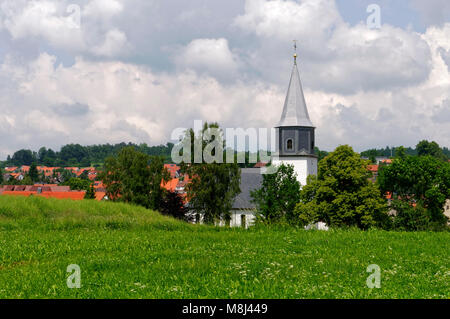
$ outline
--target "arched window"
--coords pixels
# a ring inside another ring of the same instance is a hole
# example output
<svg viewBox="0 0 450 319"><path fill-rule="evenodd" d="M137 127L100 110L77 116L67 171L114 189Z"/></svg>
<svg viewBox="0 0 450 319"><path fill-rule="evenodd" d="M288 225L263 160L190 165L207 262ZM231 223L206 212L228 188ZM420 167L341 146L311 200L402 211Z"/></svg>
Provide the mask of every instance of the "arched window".
<svg viewBox="0 0 450 319"><path fill-rule="evenodd" d="M292 139L288 139L286 142L286 149L289 150L293 150L293 141Z"/></svg>

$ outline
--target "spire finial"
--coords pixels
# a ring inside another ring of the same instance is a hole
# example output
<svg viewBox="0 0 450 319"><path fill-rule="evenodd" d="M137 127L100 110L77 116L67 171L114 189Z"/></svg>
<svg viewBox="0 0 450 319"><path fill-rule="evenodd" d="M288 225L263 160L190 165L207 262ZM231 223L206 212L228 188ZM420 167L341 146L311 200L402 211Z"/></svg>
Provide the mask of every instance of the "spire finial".
<svg viewBox="0 0 450 319"><path fill-rule="evenodd" d="M296 66L297 62L297 41L299 40L293 40L294 44L294 63Z"/></svg>

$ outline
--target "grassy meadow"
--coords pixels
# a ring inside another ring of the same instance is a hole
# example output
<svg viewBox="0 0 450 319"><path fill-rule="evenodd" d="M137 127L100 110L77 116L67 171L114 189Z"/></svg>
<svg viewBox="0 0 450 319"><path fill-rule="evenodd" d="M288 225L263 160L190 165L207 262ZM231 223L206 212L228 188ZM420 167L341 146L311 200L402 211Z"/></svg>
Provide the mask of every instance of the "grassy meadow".
<svg viewBox="0 0 450 319"><path fill-rule="evenodd" d="M165 217L143 208L122 204L104 202L59 200L34 197L27 198L0 196L0 298L450 298L450 233L363 231L354 230L308 231L299 229L259 227L247 230L191 225ZM371 263L381 266L381 289L370 289L366 287L367 268ZM81 289L69 289L65 283L69 274L66 270L71 263L81 267Z"/></svg>

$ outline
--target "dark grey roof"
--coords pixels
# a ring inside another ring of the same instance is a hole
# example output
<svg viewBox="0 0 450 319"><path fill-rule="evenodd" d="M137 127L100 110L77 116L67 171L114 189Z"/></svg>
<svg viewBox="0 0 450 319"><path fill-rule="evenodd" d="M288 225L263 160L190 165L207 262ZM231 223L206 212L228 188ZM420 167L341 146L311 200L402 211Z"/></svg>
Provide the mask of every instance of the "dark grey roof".
<svg viewBox="0 0 450 319"><path fill-rule="evenodd" d="M260 188L262 184L263 179L263 175L261 174L261 170L257 168L246 168L241 170L241 182L240 186L241 188L241 192L236 198L233 204L233 209L254 209L256 204L251 203L251 199L250 192Z"/></svg>
<svg viewBox="0 0 450 319"><path fill-rule="evenodd" d="M282 114L280 121L277 127L295 126L310 127L314 127L309 117L307 108L303 92L299 74L296 63L294 63L288 90Z"/></svg>

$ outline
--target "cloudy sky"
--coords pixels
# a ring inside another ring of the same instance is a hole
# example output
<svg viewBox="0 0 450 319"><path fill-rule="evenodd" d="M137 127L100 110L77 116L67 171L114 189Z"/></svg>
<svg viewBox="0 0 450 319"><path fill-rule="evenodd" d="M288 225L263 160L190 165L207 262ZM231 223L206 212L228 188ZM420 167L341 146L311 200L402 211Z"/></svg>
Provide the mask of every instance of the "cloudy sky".
<svg viewBox="0 0 450 319"><path fill-rule="evenodd" d="M192 127L195 119L219 122L224 127L272 127L279 121L292 66L293 39L298 40L299 66L310 115L317 128L317 143L320 148L330 150L340 144L351 144L356 150L397 145L414 146L421 139L433 140L450 148L450 0L270 0L27 0L0 0L0 160L20 148L38 149L41 145L57 149L67 143L95 144L128 141L152 145L169 142L172 131L178 127ZM366 7L373 3L380 5L381 29L368 28Z"/></svg>

